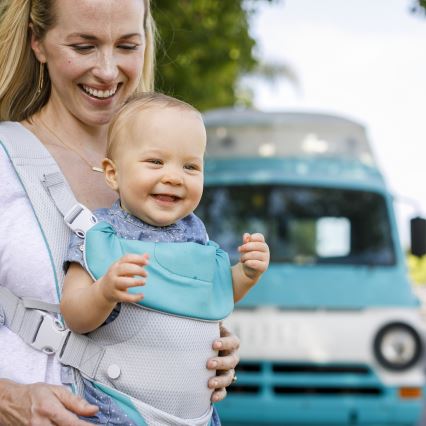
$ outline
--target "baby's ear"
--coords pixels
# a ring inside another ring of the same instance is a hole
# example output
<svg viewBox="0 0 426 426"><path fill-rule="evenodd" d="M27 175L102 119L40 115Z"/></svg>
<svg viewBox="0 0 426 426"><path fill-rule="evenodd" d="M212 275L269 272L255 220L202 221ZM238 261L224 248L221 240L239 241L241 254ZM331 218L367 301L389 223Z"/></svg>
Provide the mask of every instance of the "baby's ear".
<svg viewBox="0 0 426 426"><path fill-rule="evenodd" d="M114 163L111 159L107 158L106 158L102 161L102 165L104 172L105 180L109 187L114 190L118 192L117 173L117 169Z"/></svg>

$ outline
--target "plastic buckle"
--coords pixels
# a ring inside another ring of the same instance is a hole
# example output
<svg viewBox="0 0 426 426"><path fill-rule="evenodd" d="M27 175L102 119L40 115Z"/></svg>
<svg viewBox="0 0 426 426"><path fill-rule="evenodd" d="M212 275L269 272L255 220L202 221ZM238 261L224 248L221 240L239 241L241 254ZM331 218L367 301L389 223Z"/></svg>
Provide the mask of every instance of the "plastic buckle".
<svg viewBox="0 0 426 426"><path fill-rule="evenodd" d="M80 238L84 238L87 231L97 223L97 219L88 208L81 204L77 203L70 210L64 217L65 222Z"/></svg>
<svg viewBox="0 0 426 426"><path fill-rule="evenodd" d="M33 340L30 344L32 347L49 355L56 353L60 350L65 342L70 330L64 328L60 321L40 311L41 317L41 322L39 327Z"/></svg>

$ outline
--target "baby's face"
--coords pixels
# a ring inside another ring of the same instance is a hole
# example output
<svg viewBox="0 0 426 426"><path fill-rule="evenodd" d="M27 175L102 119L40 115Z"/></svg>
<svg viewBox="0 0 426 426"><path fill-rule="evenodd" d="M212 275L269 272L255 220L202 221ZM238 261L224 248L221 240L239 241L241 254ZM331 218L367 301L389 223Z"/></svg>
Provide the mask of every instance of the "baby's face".
<svg viewBox="0 0 426 426"><path fill-rule="evenodd" d="M117 169L116 177L122 208L153 226L165 226L176 222L194 211L201 199L203 188L203 159L206 143L205 127L199 114L194 111L173 107L152 107L136 115L128 125L128 129L120 134L128 140L119 140L114 160Z"/></svg>

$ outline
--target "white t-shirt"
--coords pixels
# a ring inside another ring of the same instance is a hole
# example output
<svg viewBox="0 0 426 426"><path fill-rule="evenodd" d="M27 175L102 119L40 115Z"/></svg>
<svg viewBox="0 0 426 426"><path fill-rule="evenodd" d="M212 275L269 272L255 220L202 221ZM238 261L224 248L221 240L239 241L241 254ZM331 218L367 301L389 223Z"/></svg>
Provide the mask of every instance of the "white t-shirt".
<svg viewBox="0 0 426 426"><path fill-rule="evenodd" d="M30 203L9 159L1 144L0 147L0 285L9 288L17 295L41 300L51 303L58 303L53 270L46 245L41 233ZM6 378L22 383L46 382L60 385L60 365L55 358L33 349L7 328L0 326L0 378Z"/></svg>

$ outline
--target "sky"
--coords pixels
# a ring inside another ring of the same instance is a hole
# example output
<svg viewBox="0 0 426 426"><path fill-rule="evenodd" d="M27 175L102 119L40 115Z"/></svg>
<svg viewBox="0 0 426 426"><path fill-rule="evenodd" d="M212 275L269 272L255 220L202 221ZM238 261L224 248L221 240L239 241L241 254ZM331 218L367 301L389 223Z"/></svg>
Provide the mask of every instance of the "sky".
<svg viewBox="0 0 426 426"><path fill-rule="evenodd" d="M271 4L265 2L251 22L251 32L257 42L257 55L262 61L288 64L295 72L300 83L296 87L283 78L272 83L258 80L250 82L255 94L254 103L257 108L266 111L315 111L338 114L362 123L367 128L375 155L394 197L399 230L404 248L409 244L409 218L421 214L426 217L426 17L410 14L411 0L281 0Z"/></svg>

